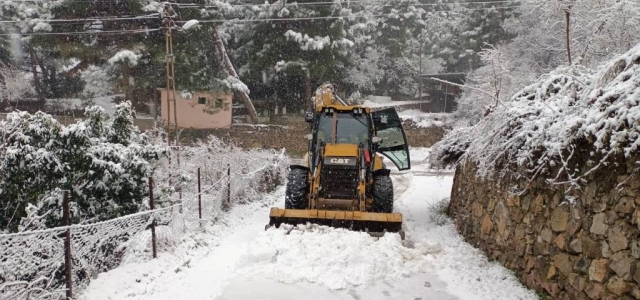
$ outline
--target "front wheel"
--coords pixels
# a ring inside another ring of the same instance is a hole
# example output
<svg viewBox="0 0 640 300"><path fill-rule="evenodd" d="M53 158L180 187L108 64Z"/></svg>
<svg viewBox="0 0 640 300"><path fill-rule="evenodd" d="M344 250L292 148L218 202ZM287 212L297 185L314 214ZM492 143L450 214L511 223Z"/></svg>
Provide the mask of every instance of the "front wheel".
<svg viewBox="0 0 640 300"><path fill-rule="evenodd" d="M307 207L308 185L307 179L308 173L307 169L297 169L292 169L288 175L288 180L286 188L285 199L285 209L304 209Z"/></svg>
<svg viewBox="0 0 640 300"><path fill-rule="evenodd" d="M392 213L393 209L393 184L391 178L388 176L379 176L375 178L373 190L373 203L372 207L374 212L387 213Z"/></svg>

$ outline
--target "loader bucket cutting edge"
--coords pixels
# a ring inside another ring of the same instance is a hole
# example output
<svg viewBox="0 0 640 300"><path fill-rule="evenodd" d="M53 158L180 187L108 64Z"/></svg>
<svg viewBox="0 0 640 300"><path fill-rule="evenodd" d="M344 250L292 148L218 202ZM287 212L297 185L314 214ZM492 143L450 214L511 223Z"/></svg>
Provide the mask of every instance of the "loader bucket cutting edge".
<svg viewBox="0 0 640 300"><path fill-rule="evenodd" d="M273 207L270 213L270 222L267 227L273 226L278 227L282 224L287 224L294 225L310 223L338 228L345 228L357 231L366 231L371 235L377 237L381 236L386 232L398 232L403 240L405 235L402 229L402 215L398 213L380 213L352 211L314 210L288 209L282 209Z"/></svg>

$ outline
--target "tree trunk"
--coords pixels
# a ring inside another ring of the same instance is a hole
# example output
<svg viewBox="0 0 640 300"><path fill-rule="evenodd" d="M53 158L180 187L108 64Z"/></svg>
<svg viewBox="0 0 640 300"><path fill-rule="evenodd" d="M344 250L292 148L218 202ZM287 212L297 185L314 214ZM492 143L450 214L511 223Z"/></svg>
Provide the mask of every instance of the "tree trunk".
<svg viewBox="0 0 640 300"><path fill-rule="evenodd" d="M234 77L239 80L239 77L232 64L219 35L216 27L213 27L213 32L214 44L218 53L220 63L228 76ZM256 124L259 123L257 113L253 104L249 96L246 92L242 91L238 91L239 98L247 110L252 123Z"/></svg>
<svg viewBox="0 0 640 300"><path fill-rule="evenodd" d="M38 77L37 66L37 58L35 52L30 46L29 50L30 60L34 83L35 90L39 100L43 100L45 98L42 94L42 90L39 75Z"/></svg>
<svg viewBox="0 0 640 300"><path fill-rule="evenodd" d="M570 44L570 11L571 7L569 7L569 8L565 10L566 26L566 45L568 57L568 61L569 65L572 65L571 51Z"/></svg>

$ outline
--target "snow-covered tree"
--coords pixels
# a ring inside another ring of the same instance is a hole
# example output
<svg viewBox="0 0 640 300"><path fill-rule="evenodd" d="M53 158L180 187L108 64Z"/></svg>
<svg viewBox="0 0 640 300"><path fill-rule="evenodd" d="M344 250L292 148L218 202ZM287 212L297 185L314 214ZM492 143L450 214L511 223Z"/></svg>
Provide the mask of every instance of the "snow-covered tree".
<svg viewBox="0 0 640 300"><path fill-rule="evenodd" d="M7 120L0 123L0 216L0 229L16 230L21 219L29 215L34 218L39 217L44 225L51 227L61 225L61 190L69 190L73 209L72 215L74 222L108 219L135 212L145 207L144 199L148 193L147 179L153 171L153 162L165 155L166 149L162 146L151 145L132 123L134 114L128 101L116 106L116 114L109 119L102 108L92 107L86 110L87 119L65 127L49 115L39 112L33 115L23 112L11 113ZM23 225L30 223L29 219L22 221Z"/></svg>

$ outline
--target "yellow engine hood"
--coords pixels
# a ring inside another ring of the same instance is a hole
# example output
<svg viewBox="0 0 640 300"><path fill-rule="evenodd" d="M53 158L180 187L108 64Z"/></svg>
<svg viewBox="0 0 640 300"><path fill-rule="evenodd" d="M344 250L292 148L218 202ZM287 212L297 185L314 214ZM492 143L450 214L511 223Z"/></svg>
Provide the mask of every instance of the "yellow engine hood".
<svg viewBox="0 0 640 300"><path fill-rule="evenodd" d="M324 157L359 157L358 149L358 145L354 144L326 144L324 151Z"/></svg>

